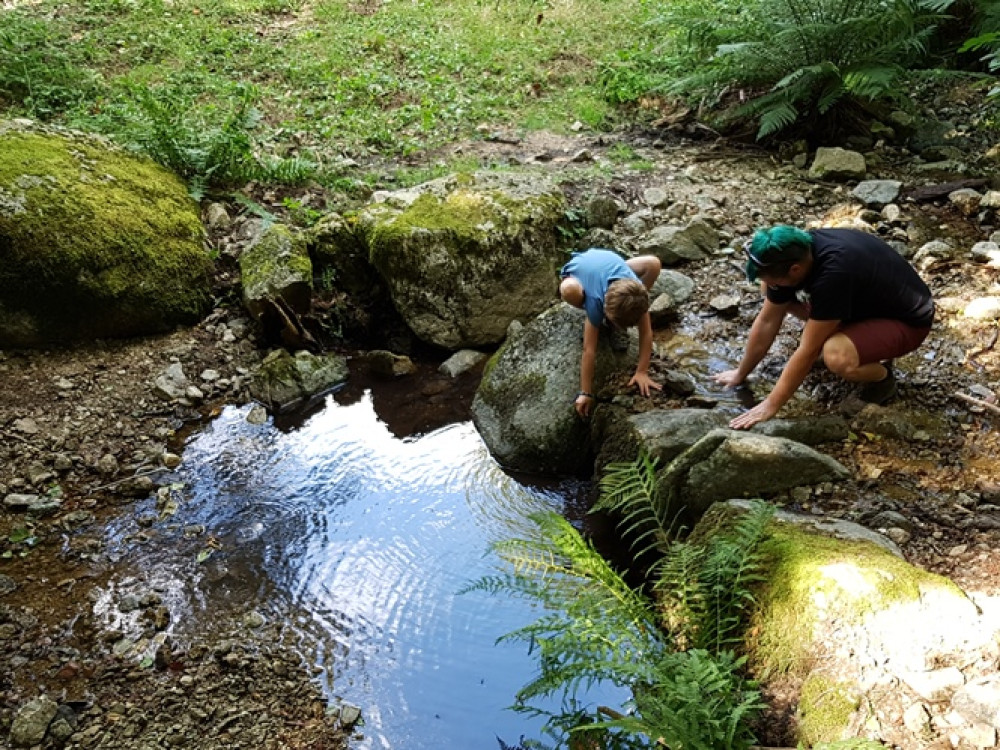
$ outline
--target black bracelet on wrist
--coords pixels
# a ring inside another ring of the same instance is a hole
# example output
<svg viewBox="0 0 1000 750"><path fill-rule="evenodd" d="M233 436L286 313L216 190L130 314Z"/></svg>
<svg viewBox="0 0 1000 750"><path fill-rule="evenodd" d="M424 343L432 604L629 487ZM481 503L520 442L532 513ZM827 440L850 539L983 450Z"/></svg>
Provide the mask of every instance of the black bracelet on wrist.
<svg viewBox="0 0 1000 750"><path fill-rule="evenodd" d="M584 396L593 399L595 398L594 395L588 392L584 391L580 391L577 393L577 397Z"/></svg>

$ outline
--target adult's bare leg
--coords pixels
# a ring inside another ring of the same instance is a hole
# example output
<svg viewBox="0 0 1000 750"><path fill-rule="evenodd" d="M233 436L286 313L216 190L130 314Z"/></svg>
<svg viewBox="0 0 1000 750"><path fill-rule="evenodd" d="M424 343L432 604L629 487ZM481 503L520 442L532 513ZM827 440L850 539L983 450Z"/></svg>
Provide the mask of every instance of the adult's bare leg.
<svg viewBox="0 0 1000 750"><path fill-rule="evenodd" d="M836 333L825 342L822 353L824 362L830 371L848 381L865 383L880 381L886 378L888 371L886 367L879 362L873 362L862 365L855 345L849 337L842 333Z"/></svg>

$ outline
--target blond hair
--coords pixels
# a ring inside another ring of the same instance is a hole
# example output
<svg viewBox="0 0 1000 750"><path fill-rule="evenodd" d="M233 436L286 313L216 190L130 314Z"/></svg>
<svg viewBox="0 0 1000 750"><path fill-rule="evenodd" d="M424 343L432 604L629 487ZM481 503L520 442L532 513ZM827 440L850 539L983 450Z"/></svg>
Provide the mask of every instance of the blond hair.
<svg viewBox="0 0 1000 750"><path fill-rule="evenodd" d="M610 322L619 327L624 328L636 325L649 308L649 295L647 290L641 282L633 279L616 279L609 284L604 301L604 309L605 315Z"/></svg>

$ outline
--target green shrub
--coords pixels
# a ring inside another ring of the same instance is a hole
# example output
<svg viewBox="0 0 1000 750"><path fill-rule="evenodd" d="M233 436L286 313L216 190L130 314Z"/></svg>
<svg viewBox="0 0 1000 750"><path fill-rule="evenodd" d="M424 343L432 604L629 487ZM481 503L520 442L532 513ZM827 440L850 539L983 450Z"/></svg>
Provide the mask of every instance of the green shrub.
<svg viewBox="0 0 1000 750"><path fill-rule="evenodd" d="M1000 3L982 1L976 3L975 26L975 36L967 40L958 52L977 52L982 54L981 60L991 73L996 73L1000 68ZM990 93L995 96L1000 92L1000 86Z"/></svg>
<svg viewBox="0 0 1000 750"><path fill-rule="evenodd" d="M235 188L253 180L289 185L299 184L315 175L318 165L307 159L258 155L253 134L262 116L255 106L256 91L253 87L240 85L235 88L228 112L208 113L198 111L178 94L166 88L133 87L134 103L121 109L122 127L120 138L186 179L194 196L199 198L206 190Z"/></svg>

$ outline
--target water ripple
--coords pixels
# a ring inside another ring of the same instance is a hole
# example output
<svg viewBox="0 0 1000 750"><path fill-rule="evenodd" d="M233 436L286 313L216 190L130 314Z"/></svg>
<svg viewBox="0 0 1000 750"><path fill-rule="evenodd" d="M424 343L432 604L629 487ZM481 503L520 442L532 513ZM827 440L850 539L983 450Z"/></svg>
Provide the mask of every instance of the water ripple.
<svg viewBox="0 0 1000 750"><path fill-rule="evenodd" d="M257 609L283 626L283 638L325 670L321 678L331 694L361 705L366 723L361 748L495 748L497 734L513 744L521 734L537 735L537 726L504 709L536 667L520 645L495 645L496 638L536 618L530 605L476 592L458 596L457 592L494 569L495 560L487 554L491 542L527 532L531 512L562 507L563 491L525 486L503 472L491 458L471 423L453 424L418 437L399 440L379 420L368 397L346 406L328 400L326 407L293 431L246 423L247 409L228 408L187 446L179 475L184 484L177 519L181 524L201 523L222 545L204 566L178 556L178 546L145 547L137 563L179 582L174 589L209 620L228 609Z"/></svg>

